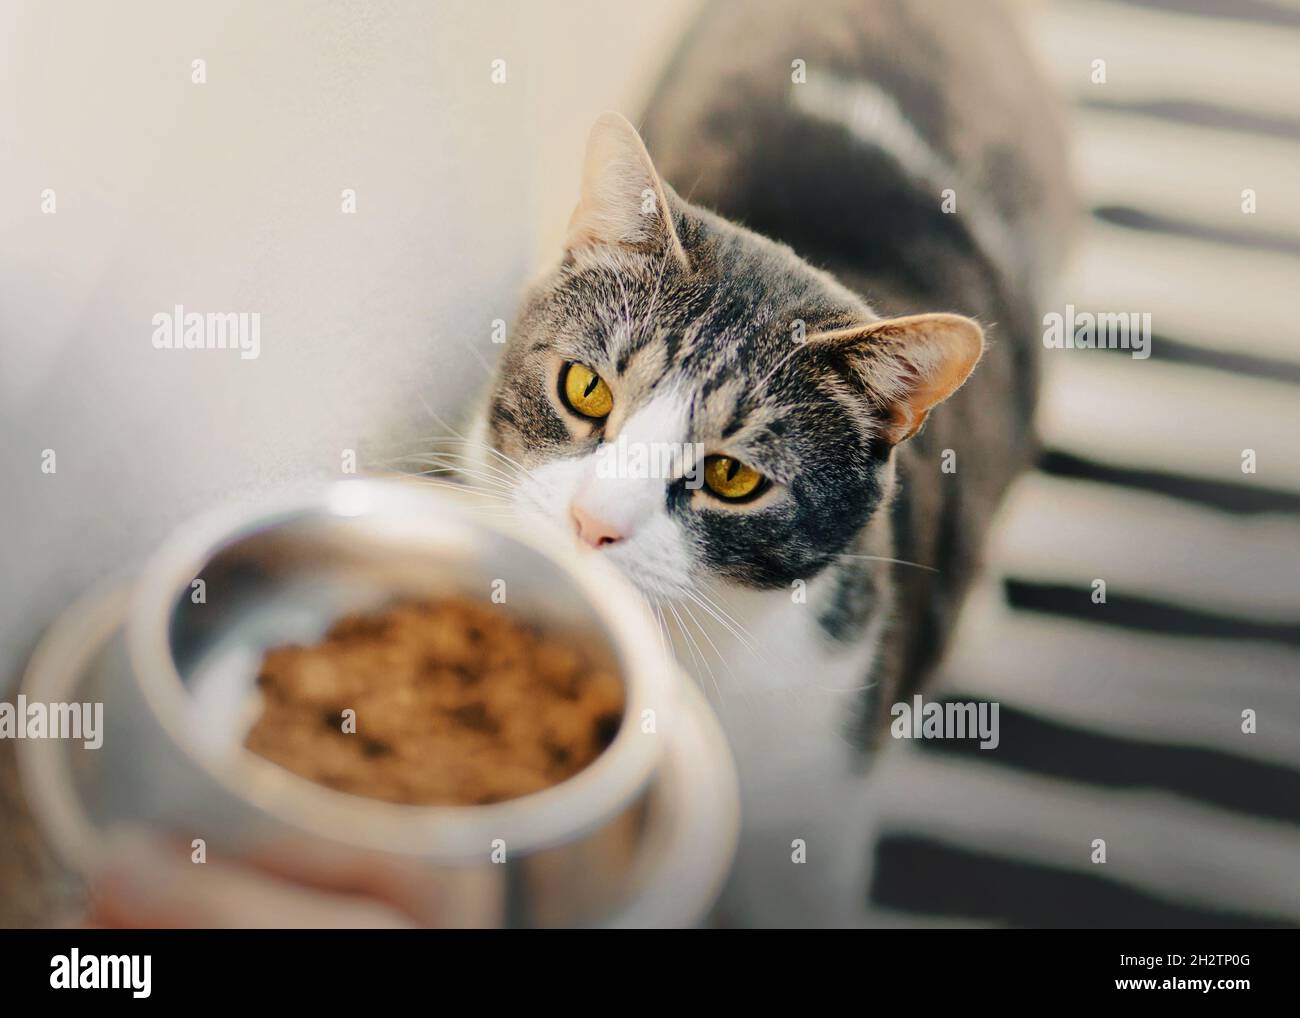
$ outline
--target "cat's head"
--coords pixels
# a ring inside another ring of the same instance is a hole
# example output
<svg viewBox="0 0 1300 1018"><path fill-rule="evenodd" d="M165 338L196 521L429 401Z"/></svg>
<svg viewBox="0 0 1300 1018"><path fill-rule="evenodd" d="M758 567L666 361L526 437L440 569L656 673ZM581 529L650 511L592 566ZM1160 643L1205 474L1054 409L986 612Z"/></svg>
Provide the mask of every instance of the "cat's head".
<svg viewBox="0 0 1300 1018"><path fill-rule="evenodd" d="M634 127L613 113L596 123L589 141L578 206L571 218L562 263L530 291L505 348L487 406L489 442L524 468L512 495L522 511L541 515L612 562L645 591L672 596L709 577L751 587L787 586L796 578L809 579L842 552L891 493L893 448L919 430L929 411L962 384L982 353L983 335L974 321L946 313L881 320L862 299L782 246L685 202L660 180Z"/></svg>

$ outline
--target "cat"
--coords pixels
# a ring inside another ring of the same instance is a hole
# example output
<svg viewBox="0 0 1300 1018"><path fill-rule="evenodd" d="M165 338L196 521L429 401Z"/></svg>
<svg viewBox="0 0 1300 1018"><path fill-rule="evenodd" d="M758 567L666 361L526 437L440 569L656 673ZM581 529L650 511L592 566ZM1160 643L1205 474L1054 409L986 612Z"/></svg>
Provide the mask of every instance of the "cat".
<svg viewBox="0 0 1300 1018"><path fill-rule="evenodd" d="M755 925L850 925L862 921L869 847L861 769L893 702L909 694L934 667L977 566L980 540L1006 486L1033 454L1038 307L1058 268L1069 229L1068 178L1060 123L1008 16L993 4L828 1L813 6L727 0L707 6L651 98L641 134L619 114L602 115L590 133L576 206L558 265L527 292L473 429L478 476L507 477L513 507L552 530L556 540L610 560L641 592L721 718L741 775L743 838L719 921ZM613 444L676 449L673 471L609 470Z"/></svg>

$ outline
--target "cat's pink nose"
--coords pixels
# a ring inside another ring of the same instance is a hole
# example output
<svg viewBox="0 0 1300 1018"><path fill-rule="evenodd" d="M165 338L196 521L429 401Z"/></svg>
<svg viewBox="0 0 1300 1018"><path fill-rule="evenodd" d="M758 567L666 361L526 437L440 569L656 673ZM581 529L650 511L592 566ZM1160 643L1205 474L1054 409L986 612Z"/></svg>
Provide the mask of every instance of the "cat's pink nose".
<svg viewBox="0 0 1300 1018"><path fill-rule="evenodd" d="M592 515L575 504L570 509L578 537L589 546L596 548L615 543L623 539L623 535L612 525Z"/></svg>

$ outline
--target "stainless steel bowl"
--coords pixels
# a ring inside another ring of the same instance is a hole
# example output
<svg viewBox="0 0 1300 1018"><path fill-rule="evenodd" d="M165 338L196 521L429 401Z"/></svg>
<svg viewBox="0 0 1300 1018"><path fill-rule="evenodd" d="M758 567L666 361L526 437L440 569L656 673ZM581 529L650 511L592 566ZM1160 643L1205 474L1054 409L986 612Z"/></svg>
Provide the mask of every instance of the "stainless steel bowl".
<svg viewBox="0 0 1300 1018"><path fill-rule="evenodd" d="M658 632L634 591L595 556L554 555L544 543L426 486L400 481L345 481L265 509L219 511L177 531L127 587L88 594L53 627L32 661L23 689L31 701L104 703L104 742L99 750L51 740L24 743L21 764L30 797L53 842L74 867L91 872L106 828L122 824L153 826L199 838L221 852L342 850L427 865L431 880L460 889L444 921L458 925L688 924L704 917L730 864L737 827L735 776L723 737L702 698L668 659ZM580 633L618 662L627 702L621 726L611 745L587 769L550 789L499 804L449 807L406 806L352 796L315 784L247 751L241 744L255 712L255 679L263 651L279 643L315 641L339 615L402 597L458 593L487 598L495 589L522 618Z"/></svg>

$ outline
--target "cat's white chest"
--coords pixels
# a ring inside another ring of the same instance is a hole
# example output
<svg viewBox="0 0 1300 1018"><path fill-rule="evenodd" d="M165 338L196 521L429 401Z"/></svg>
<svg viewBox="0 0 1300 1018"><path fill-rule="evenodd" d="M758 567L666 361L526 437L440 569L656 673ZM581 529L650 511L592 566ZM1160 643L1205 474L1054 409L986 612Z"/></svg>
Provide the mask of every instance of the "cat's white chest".
<svg viewBox="0 0 1300 1018"><path fill-rule="evenodd" d="M815 592L810 589L805 603L785 591L735 593L718 598L734 621L727 624L698 607L668 624L679 659L706 692L725 729L739 771L742 800L742 839L735 873L724 906L725 917L748 924L852 924L865 889L865 784L860 772L861 760L848 739L848 730L870 676L878 634L870 631L853 646L837 645L825 637L817 622Z"/></svg>

